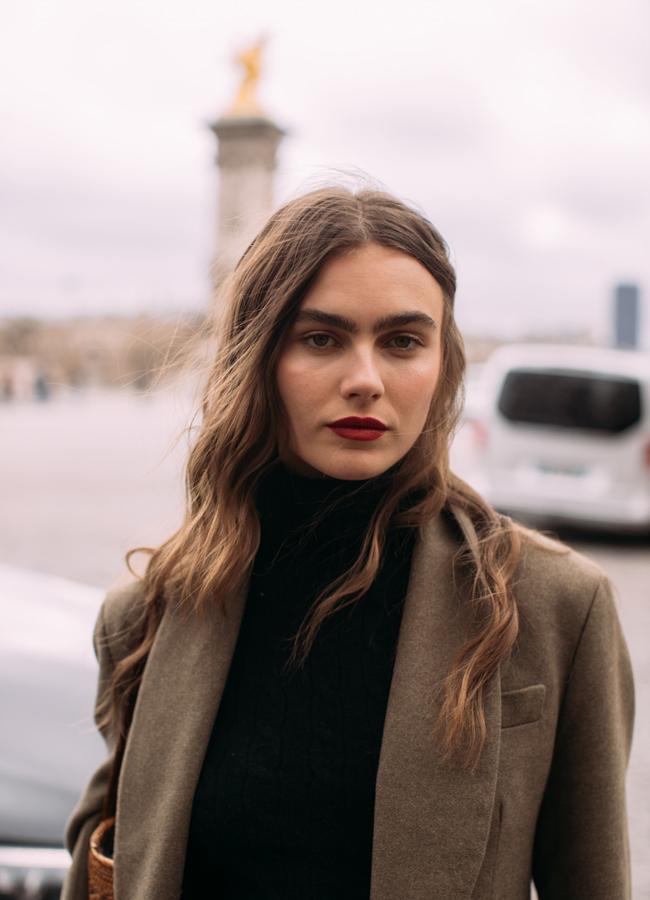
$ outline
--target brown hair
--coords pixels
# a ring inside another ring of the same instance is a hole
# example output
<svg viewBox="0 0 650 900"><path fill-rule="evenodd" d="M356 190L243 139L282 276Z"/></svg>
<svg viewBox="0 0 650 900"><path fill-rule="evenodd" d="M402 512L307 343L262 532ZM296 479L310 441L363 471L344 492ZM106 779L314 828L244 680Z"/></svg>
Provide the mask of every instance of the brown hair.
<svg viewBox="0 0 650 900"><path fill-rule="evenodd" d="M460 415L465 361L463 343L452 314L456 282L445 241L423 215L384 192L336 187L315 190L286 204L272 216L244 254L224 290L226 298L216 352L202 400L202 424L188 460L186 475L187 506L183 523L171 537L151 553L144 580L144 607L135 650L116 666L104 710L104 722L123 736L137 687L166 604L173 602L197 614L214 602L244 588L259 545L260 525L254 502L259 478L275 463L283 413L275 382L275 368L284 338L315 275L331 255L372 241L411 255L429 271L443 290L442 370L425 427L413 446L397 465L384 498L371 520L357 561L320 595L296 636L291 659L300 665L308 654L323 620L337 610L356 601L371 585L377 572L389 526L417 527L448 507L471 537L457 561L471 584L468 600L475 609L476 632L469 636L445 683L440 727L449 753L462 749L469 764L477 762L485 739L484 690L501 662L507 658L518 634L518 613L511 581L520 553L521 531L496 513L478 494L449 471L449 445Z"/></svg>

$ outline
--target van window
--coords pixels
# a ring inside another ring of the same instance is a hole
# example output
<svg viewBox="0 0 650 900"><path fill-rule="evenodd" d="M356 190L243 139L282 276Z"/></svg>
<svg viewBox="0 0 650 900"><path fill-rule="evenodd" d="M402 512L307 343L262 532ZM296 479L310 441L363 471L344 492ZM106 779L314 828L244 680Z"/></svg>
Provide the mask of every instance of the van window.
<svg viewBox="0 0 650 900"><path fill-rule="evenodd" d="M630 378L551 370L538 370L516 369L510 371L505 378L498 403L498 409L507 420L513 422L618 434L638 423L641 416L641 402L639 382Z"/></svg>

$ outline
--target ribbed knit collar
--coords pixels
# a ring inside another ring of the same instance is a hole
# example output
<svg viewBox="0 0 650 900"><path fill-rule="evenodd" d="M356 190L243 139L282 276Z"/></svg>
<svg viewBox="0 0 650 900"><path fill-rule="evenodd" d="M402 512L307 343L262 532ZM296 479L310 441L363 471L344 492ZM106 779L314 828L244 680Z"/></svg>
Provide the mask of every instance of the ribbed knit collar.
<svg viewBox="0 0 650 900"><path fill-rule="evenodd" d="M367 525L369 518L386 493L392 478L391 468L377 477L364 480L343 480L324 475L320 477L306 477L295 472L279 461L264 477L260 483L257 495L257 506L263 524L278 528L285 533L300 528L308 528L320 531L324 527L337 529L342 533Z"/></svg>

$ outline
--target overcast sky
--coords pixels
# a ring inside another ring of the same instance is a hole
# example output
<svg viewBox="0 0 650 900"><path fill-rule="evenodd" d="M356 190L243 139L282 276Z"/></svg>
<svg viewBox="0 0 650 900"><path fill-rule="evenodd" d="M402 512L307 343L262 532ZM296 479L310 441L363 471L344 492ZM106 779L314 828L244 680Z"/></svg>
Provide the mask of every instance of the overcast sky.
<svg viewBox="0 0 650 900"><path fill-rule="evenodd" d="M0 41L0 315L193 309L209 303L208 267L214 247L217 194L214 137L206 126L231 104L239 80L233 54L264 32L269 37L260 96L269 114L290 132L281 149L276 192L279 201L325 179L331 170L360 170L424 209L450 243L459 276L458 317L466 331L511 334L523 329L588 329L601 338L608 332L613 284L621 280L639 282L645 289L644 342L650 346L650 9L647 0L457 0L387 3L333 0L327 3L197 0L172 3L161 0L4 0Z"/></svg>

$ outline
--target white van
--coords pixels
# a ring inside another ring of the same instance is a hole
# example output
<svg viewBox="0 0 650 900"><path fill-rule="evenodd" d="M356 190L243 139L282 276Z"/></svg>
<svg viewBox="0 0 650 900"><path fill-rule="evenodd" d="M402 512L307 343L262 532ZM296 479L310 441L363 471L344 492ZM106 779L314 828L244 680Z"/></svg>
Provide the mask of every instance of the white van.
<svg viewBox="0 0 650 900"><path fill-rule="evenodd" d="M485 365L482 373L481 408L475 416L475 432L482 446L481 489L496 508L521 518L650 533L650 353L589 347L518 344L498 349Z"/></svg>

